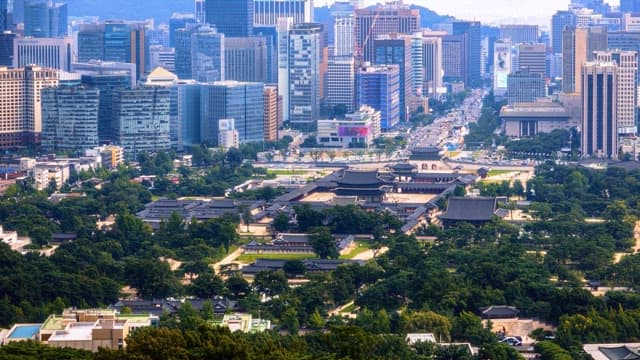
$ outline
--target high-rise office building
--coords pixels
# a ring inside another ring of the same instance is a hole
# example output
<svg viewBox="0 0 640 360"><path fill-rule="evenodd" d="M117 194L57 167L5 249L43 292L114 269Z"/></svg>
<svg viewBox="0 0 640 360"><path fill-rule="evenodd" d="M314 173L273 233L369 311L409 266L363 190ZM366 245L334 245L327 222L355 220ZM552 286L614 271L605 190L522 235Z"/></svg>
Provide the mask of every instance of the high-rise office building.
<svg viewBox="0 0 640 360"><path fill-rule="evenodd" d="M627 13L636 12L640 12L640 0L620 0L620 11L623 12Z"/></svg>
<svg viewBox="0 0 640 360"><path fill-rule="evenodd" d="M134 89L117 88L113 91L113 121L115 132L115 142L124 148L125 156L129 159L136 159L141 152L152 152L171 149L170 136L170 88L164 87L141 86Z"/></svg>
<svg viewBox="0 0 640 360"><path fill-rule="evenodd" d="M202 85L193 81L181 81L170 87L171 95L171 106L170 137L172 147L181 151L187 147L200 144L200 111L201 89Z"/></svg>
<svg viewBox="0 0 640 360"><path fill-rule="evenodd" d="M277 33L277 69L278 91L283 103L283 121L289 121L289 80L290 76L289 63L289 37L291 29L293 26L293 18L278 18Z"/></svg>
<svg viewBox="0 0 640 360"><path fill-rule="evenodd" d="M12 21L13 26L14 25L24 23L24 15L25 1L27 0L13 0L13 4L12 9L10 16L9 16Z"/></svg>
<svg viewBox="0 0 640 360"><path fill-rule="evenodd" d="M310 23L294 25L289 31L288 38L287 58L281 57L287 63L284 68L287 73L285 88L288 93L285 105L289 119L285 118L296 129L311 131L315 128L315 121L319 118L321 90L320 86L320 64L322 53L322 42L321 38L323 29L322 25Z"/></svg>
<svg viewBox="0 0 640 360"><path fill-rule="evenodd" d="M638 53L634 51L610 50L606 51L596 51L594 55L594 61L601 62L615 63L618 69L617 80L617 104L616 108L617 114L617 122L618 134L621 136L635 136L637 132L636 122L637 112L638 58Z"/></svg>
<svg viewBox="0 0 640 360"><path fill-rule="evenodd" d="M278 129L279 125L278 112L278 94L277 87L273 86L265 86L263 91L264 113L264 141L278 141Z"/></svg>
<svg viewBox="0 0 640 360"><path fill-rule="evenodd" d="M465 54L466 54L464 63L465 71L465 82L466 86L471 87L479 86L481 82L481 23L476 21L457 21L453 23L453 35L465 35Z"/></svg>
<svg viewBox="0 0 640 360"><path fill-rule="evenodd" d="M410 37L411 43L412 81L411 90L414 95L421 96L423 95L425 72L425 63L423 47L423 36L421 32L417 32Z"/></svg>
<svg viewBox="0 0 640 360"><path fill-rule="evenodd" d="M420 30L420 15L418 10L413 10L398 3L397 4L381 6L371 9L359 9L355 10L356 18L356 49L358 53L365 61L372 62L374 59L373 41L380 35L393 34L412 34Z"/></svg>
<svg viewBox="0 0 640 360"><path fill-rule="evenodd" d="M6 149L40 143L40 136L42 129L42 112L41 89L58 86L59 70L47 69L35 66L28 66L20 69L9 69L5 67L0 67L0 125L0 148Z"/></svg>
<svg viewBox="0 0 640 360"><path fill-rule="evenodd" d="M538 43L539 31L538 25L510 24L501 24L499 30L500 28L500 39L510 39L512 44L531 44Z"/></svg>
<svg viewBox="0 0 640 360"><path fill-rule="evenodd" d="M501 97L507 94L508 88L508 77L512 72L511 49L512 43L507 39L500 39L495 42L494 47L493 88L493 92L496 97Z"/></svg>
<svg viewBox="0 0 640 360"><path fill-rule="evenodd" d="M588 62L583 65L582 75L583 79L582 84L583 113L582 128L582 155L601 158L617 159L618 154L617 106L618 98L617 87L618 69L616 64L611 62Z"/></svg>
<svg viewBox="0 0 640 360"><path fill-rule="evenodd" d="M76 86L65 86L43 89L41 93L42 103L42 147L48 151L71 151L78 152L93 148L99 145L98 134L99 90L82 85Z"/></svg>
<svg viewBox="0 0 640 360"><path fill-rule="evenodd" d="M239 134L239 143L256 142L264 141L264 85L260 83L246 83L234 81L221 81L210 84L203 84L201 91L201 141L217 145L218 137L219 121L225 119L235 119L235 128Z"/></svg>
<svg viewBox="0 0 640 360"><path fill-rule="evenodd" d="M186 28L187 24L191 24L196 23L196 19L193 14L189 13L173 13L169 21L169 47L176 47L176 38L175 40L177 30Z"/></svg>
<svg viewBox="0 0 640 360"><path fill-rule="evenodd" d="M547 61L546 46L543 44L521 44L518 51L519 63L519 69L527 68L530 72L542 74L543 76L547 76Z"/></svg>
<svg viewBox="0 0 640 360"><path fill-rule="evenodd" d="M357 75L357 88L356 95L358 108L366 105L371 107L380 112L381 116L380 130L386 131L390 129L400 122L400 69L399 65L388 65L386 66L366 66L359 69Z"/></svg>
<svg viewBox="0 0 640 360"><path fill-rule="evenodd" d="M207 23L215 26L219 32L224 34L227 37L247 37L253 35L254 9L254 0L205 0L205 17Z"/></svg>
<svg viewBox="0 0 640 360"><path fill-rule="evenodd" d="M0 0L0 33L11 29L12 25L12 21L10 17L11 13L9 8L9 4L10 5L8 0Z"/></svg>
<svg viewBox="0 0 640 360"><path fill-rule="evenodd" d="M190 51L191 49L191 79L201 82L209 82L225 80L225 45L225 35L216 31L214 27L204 25L194 28L190 36L191 42Z"/></svg>
<svg viewBox="0 0 640 360"><path fill-rule="evenodd" d="M62 38L16 38L14 43L13 68L21 68L30 65L37 65L43 67L56 69L70 72L73 56L72 43L72 39L68 37Z"/></svg>
<svg viewBox="0 0 640 360"><path fill-rule="evenodd" d="M65 36L69 33L67 29L68 23L68 15L67 4L63 3L55 3L44 0L26 0L24 4L24 35L34 37L54 37Z"/></svg>
<svg viewBox="0 0 640 360"><path fill-rule="evenodd" d="M79 29L77 42L78 52L78 63L87 63L93 60L99 60L111 62L122 62L135 64L138 79L146 73L145 46L145 24L119 21L108 21L103 23L93 24L82 24Z"/></svg>
<svg viewBox="0 0 640 360"><path fill-rule="evenodd" d="M225 79L246 82L258 82L267 83L267 49L266 38L262 37L249 37L235 38L225 37L224 43L225 59L224 57L225 73Z"/></svg>
<svg viewBox="0 0 640 360"><path fill-rule="evenodd" d="M154 45L149 47L149 69L152 70L158 67L162 67L171 72L175 72L175 62L176 56L174 48L170 48L164 47L160 45Z"/></svg>
<svg viewBox="0 0 640 360"><path fill-rule="evenodd" d="M575 14L571 11L565 11L557 11L552 17L552 29L551 33L552 49L554 54L558 54L563 52L563 33L566 26L574 27L577 23L577 19Z"/></svg>
<svg viewBox="0 0 640 360"><path fill-rule="evenodd" d="M197 23L206 23L206 19L205 0L195 0L194 7L194 11L195 19Z"/></svg>
<svg viewBox="0 0 640 360"><path fill-rule="evenodd" d="M5 31L7 32L0 32L0 67L6 66L7 67L13 67L14 48L14 44L17 34L11 32Z"/></svg>
<svg viewBox="0 0 640 360"><path fill-rule="evenodd" d="M447 35L442 37L443 59L443 64L444 82L464 82L466 79L465 67L466 49L465 43L466 41L464 35Z"/></svg>
<svg viewBox="0 0 640 360"><path fill-rule="evenodd" d="M605 27L591 27L587 28L575 27L566 27L563 33L563 92L568 93L579 92L582 87L582 83L581 68L584 62L593 60L593 51L606 50L608 46L608 37Z"/></svg>
<svg viewBox="0 0 640 360"><path fill-rule="evenodd" d="M191 79L192 77L191 38L193 31L204 24L197 23L199 24L186 24L186 27L181 29L177 29L175 35L175 55L176 61L175 74L181 79Z"/></svg>
<svg viewBox="0 0 640 360"><path fill-rule="evenodd" d="M508 75L507 82L507 100L510 105L518 103L530 103L534 102L538 99L546 96L545 85L545 80L542 74L536 73L532 73L525 69L526 70L517 71Z"/></svg>
<svg viewBox="0 0 640 360"><path fill-rule="evenodd" d="M279 18L292 18L294 24L309 23L314 22L314 9L313 0L253 0L254 6L254 25L259 26L276 26Z"/></svg>
<svg viewBox="0 0 640 360"><path fill-rule="evenodd" d="M348 114L355 110L355 76L356 66L354 56L330 56L328 64L327 91L326 104L332 107L343 106Z"/></svg>
<svg viewBox="0 0 640 360"><path fill-rule="evenodd" d="M399 65L400 71L400 117L401 121L407 121L410 114L410 104L413 92L412 51L411 37L397 37L393 35L383 35L374 40L373 44L374 50L374 63L377 65Z"/></svg>
<svg viewBox="0 0 640 360"><path fill-rule="evenodd" d="M278 84L278 32L276 26L254 26L254 36L262 37L265 39L266 51L266 63L267 73L266 77L267 79L266 83L273 84Z"/></svg>
<svg viewBox="0 0 640 360"><path fill-rule="evenodd" d="M355 56L355 50L356 41L355 36L355 14L352 8L348 8L344 9L338 9L332 12L334 37L333 41L334 51L333 55L338 56Z"/></svg>
<svg viewBox="0 0 640 360"><path fill-rule="evenodd" d="M422 42L422 55L424 71L424 78L423 82L424 86L423 91L423 95L437 98L439 89L443 87L443 77L444 73L443 66L443 58L442 37L432 37L423 35Z"/></svg>

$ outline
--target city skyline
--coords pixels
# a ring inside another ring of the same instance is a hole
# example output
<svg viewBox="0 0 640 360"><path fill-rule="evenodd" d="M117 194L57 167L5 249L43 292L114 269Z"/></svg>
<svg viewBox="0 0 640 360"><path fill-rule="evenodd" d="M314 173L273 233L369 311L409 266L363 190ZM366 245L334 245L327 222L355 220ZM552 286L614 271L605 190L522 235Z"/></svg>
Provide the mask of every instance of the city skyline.
<svg viewBox="0 0 640 360"><path fill-rule="evenodd" d="M475 0L458 0L454 1L440 0L404 0L405 3L422 6L434 11L441 15L448 15L467 20L475 20L488 23L507 23L512 22L537 24L549 26L550 17L555 11L567 8L571 0L544 0L534 1L528 0L524 1L504 0L487 0L486 2L493 6L486 6L478 7L478 2ZM317 7L333 4L335 0L315 0L313 4ZM384 2L381 0L361 0L364 6L369 6ZM619 0L606 1L612 5L619 5ZM514 8L518 8L516 14L514 14ZM520 16L520 14L526 14L526 16Z"/></svg>

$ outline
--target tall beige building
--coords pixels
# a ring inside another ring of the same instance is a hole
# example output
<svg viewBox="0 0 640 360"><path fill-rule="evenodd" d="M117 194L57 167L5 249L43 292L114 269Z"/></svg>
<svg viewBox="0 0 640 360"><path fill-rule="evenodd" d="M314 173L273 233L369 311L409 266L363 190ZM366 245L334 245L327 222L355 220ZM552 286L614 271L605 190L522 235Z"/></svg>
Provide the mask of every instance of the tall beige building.
<svg viewBox="0 0 640 360"><path fill-rule="evenodd" d="M613 62L618 66L617 97L617 120L618 134L621 136L635 136L637 133L637 128L635 124L637 109L636 105L637 97L638 53L634 51L608 50L610 51L598 51L594 52L595 61L602 62Z"/></svg>
<svg viewBox="0 0 640 360"><path fill-rule="evenodd" d="M264 99L264 141L276 141L278 138L278 128L279 122L278 117L279 113L278 108L278 91L276 86L265 86L263 91Z"/></svg>
<svg viewBox="0 0 640 360"><path fill-rule="evenodd" d="M46 69L35 66L26 66L25 68L11 69L0 67L0 148L5 149L39 143L42 129L41 90L47 87L54 87L58 85L59 71L52 69Z"/></svg>
<svg viewBox="0 0 640 360"><path fill-rule="evenodd" d="M581 78L581 68L585 61L593 61L593 53L596 51L602 51L608 49L608 40L606 27L600 26L593 26L589 27L566 27L563 33L562 51L563 55L563 92L568 93L579 92L582 87Z"/></svg>

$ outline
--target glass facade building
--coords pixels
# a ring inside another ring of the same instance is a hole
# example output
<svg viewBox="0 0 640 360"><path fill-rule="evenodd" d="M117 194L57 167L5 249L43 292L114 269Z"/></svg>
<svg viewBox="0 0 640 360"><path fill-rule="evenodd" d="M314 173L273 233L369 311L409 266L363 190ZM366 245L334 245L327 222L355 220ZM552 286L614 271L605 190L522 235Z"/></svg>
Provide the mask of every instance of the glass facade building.
<svg viewBox="0 0 640 360"><path fill-rule="evenodd" d="M379 111L381 115L380 126L381 130L388 130L397 124L400 118L400 77L398 65L388 65L384 66L372 66L360 68L357 74L357 89L356 93L358 108L365 106L369 106Z"/></svg>
<svg viewBox="0 0 640 360"><path fill-rule="evenodd" d="M205 5L205 16L207 24L215 25L219 32L223 33L228 37L247 37L253 35L254 9L254 0L206 0Z"/></svg>

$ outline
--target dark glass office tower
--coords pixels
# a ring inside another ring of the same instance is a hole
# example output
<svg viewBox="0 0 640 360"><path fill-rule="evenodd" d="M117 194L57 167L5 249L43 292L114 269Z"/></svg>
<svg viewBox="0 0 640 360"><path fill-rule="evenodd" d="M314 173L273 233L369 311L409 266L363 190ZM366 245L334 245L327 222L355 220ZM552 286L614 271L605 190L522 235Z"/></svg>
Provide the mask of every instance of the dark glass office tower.
<svg viewBox="0 0 640 360"><path fill-rule="evenodd" d="M7 30L10 28L9 12L8 5L8 1L6 0L0 0L0 32Z"/></svg>
<svg viewBox="0 0 640 360"><path fill-rule="evenodd" d="M640 12L640 0L620 0L620 11L623 12Z"/></svg>
<svg viewBox="0 0 640 360"><path fill-rule="evenodd" d="M465 43L466 55L464 60L465 66L465 85L473 87L481 85L481 23L476 21L461 21L453 23L453 35L465 35L466 39Z"/></svg>
<svg viewBox="0 0 640 360"><path fill-rule="evenodd" d="M220 33L224 33L226 37L248 37L253 35L254 0L206 0L205 6L206 12L206 22L216 27Z"/></svg>
<svg viewBox="0 0 640 360"><path fill-rule="evenodd" d="M5 33L0 33L0 66L4 66L11 67L13 62L14 40L17 35L14 33L7 32Z"/></svg>

